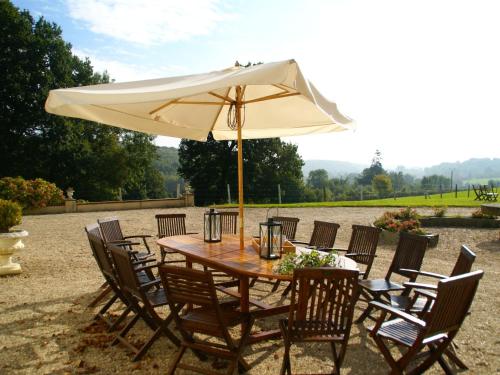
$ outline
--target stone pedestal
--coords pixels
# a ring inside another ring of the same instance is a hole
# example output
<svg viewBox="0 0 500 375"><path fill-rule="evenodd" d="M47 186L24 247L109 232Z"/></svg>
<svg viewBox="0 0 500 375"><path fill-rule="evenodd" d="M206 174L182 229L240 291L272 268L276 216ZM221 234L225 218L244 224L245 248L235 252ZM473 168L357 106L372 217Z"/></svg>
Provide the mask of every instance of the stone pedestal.
<svg viewBox="0 0 500 375"><path fill-rule="evenodd" d="M28 232L24 230L18 230L7 233L0 233L0 275L20 274L22 271L20 264L12 262L12 257L15 252L24 248L22 240L28 236Z"/></svg>

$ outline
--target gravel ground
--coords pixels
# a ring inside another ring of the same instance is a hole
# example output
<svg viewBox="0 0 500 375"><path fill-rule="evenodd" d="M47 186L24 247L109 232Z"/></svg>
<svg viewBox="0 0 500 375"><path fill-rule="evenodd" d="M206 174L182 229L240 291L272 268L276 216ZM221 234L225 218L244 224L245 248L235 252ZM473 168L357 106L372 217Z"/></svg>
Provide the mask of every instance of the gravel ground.
<svg viewBox="0 0 500 375"><path fill-rule="evenodd" d="M138 363L131 362L129 353L122 347L109 345L112 336L103 331L101 326L91 324L93 315L97 310L86 307L95 295L103 280L92 256L83 229L86 224L95 222L97 218L115 215L119 217L125 234L155 234L156 228L154 214L162 212L187 212L187 231L201 231L203 208L188 208L180 210L147 210L31 216L25 217L21 227L30 233L24 250L16 256L24 268L21 275L0 278L0 374L77 374L94 373L104 374L133 372L149 374L164 373L175 348L163 337L153 345L144 359ZM438 247L427 251L422 269L447 274L451 271L461 244L467 244L478 255L473 269L485 270L473 307L471 316L467 318L456 340L461 358L469 365L471 374L487 374L500 373L499 309L500 305L499 272L500 243L497 229L463 229L437 228L433 230L441 235ZM351 224L369 224L386 209L379 208L304 208L300 209L281 209L279 214L300 217L298 239L308 240L315 219L335 221L341 225L338 236L338 245L346 245L349 239ZM389 372L389 368L363 326L354 324L343 368L346 374L383 374ZM279 373L284 347L279 339L255 345L245 350L245 357L252 366L250 373L262 375ZM329 348L315 345L294 347L292 351L292 365L295 372L328 372L331 364ZM383 277L393 254L393 247L379 246L378 255L372 269L372 277ZM246 209L246 226L248 235L257 234L259 222L266 217L266 209ZM277 298L269 292L269 284L257 283L253 295L271 302ZM149 329L141 325L134 332L136 340L141 341L150 334ZM276 327L277 318L269 321L256 323L257 328ZM470 209L450 209L449 214L467 214ZM438 366L434 366L428 373L443 373ZM156 248L153 238L150 245ZM190 353L184 358L194 358Z"/></svg>

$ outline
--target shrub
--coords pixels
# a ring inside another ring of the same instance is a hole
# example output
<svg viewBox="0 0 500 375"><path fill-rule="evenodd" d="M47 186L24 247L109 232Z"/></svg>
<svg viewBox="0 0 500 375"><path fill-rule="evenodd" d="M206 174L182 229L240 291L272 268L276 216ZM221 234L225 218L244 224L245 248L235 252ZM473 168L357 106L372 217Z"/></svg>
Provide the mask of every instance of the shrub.
<svg viewBox="0 0 500 375"><path fill-rule="evenodd" d="M21 223L22 214L22 210L21 206L17 203L13 201L0 199L0 233L4 233L8 232L11 227L18 225Z"/></svg>
<svg viewBox="0 0 500 375"><path fill-rule="evenodd" d="M433 208L433 216L436 217L444 217L447 211L447 206L437 206Z"/></svg>
<svg viewBox="0 0 500 375"><path fill-rule="evenodd" d="M418 234L422 234L424 233L420 228L420 221L418 220L419 216L415 209L408 208L402 209L398 211L388 211L374 221L374 226L391 232L410 232Z"/></svg>
<svg viewBox="0 0 500 375"><path fill-rule="evenodd" d="M21 177L11 178L13 177L5 177L0 180L0 199L12 200L19 203L24 209L37 208L41 208L52 205L62 204L64 201L63 191L54 184L39 178L34 180L25 180Z"/></svg>
<svg viewBox="0 0 500 375"><path fill-rule="evenodd" d="M479 209L471 213L471 215L472 218L481 218L490 219L494 219L497 217L493 215L484 214L481 210L482 209Z"/></svg>

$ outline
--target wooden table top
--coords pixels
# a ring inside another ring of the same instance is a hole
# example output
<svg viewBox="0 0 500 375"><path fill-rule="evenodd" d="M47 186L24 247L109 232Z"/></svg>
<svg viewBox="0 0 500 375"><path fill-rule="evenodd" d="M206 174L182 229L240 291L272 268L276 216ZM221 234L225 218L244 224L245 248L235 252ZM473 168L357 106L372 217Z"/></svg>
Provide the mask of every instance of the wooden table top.
<svg viewBox="0 0 500 375"><path fill-rule="evenodd" d="M159 246L175 251L185 256L192 261L220 270L232 275L237 276L243 275L251 277L260 277L281 280L291 280L293 276L287 275L283 275L273 272L273 268L280 260L268 260L261 258L251 244L251 238L245 238L245 248L240 251L239 244L239 235L223 235L222 241L217 243L208 243L203 241L203 234L193 234L160 238L157 242ZM357 269L357 263L348 258L342 257L344 265L342 268Z"/></svg>
<svg viewBox="0 0 500 375"><path fill-rule="evenodd" d="M278 274L273 272L273 268L279 260L268 260L261 258L251 244L251 238L245 238L245 248L240 251L239 244L239 235L223 235L222 241L217 243L208 243L203 241L203 234L194 234L192 235L186 235L167 237L157 240L157 244L162 247L175 251L187 257L188 259L225 272L234 276L243 275L251 277L262 277L283 280L291 280L291 276Z"/></svg>

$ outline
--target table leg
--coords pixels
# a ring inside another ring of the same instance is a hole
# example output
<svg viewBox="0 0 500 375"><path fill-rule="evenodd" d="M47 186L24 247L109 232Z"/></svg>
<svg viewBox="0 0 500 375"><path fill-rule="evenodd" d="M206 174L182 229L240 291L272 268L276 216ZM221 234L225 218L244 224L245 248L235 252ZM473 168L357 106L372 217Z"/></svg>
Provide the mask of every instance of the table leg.
<svg viewBox="0 0 500 375"><path fill-rule="evenodd" d="M249 280L248 276L240 275L239 280L240 305L240 311L243 313L249 312ZM244 323L242 325L242 332L243 332L245 328Z"/></svg>
<svg viewBox="0 0 500 375"><path fill-rule="evenodd" d="M184 314L188 313L189 312L193 309L193 305L189 303L190 304L187 304L184 310ZM186 256L186 268L190 268L191 269L193 268L193 264L191 260L189 260Z"/></svg>

